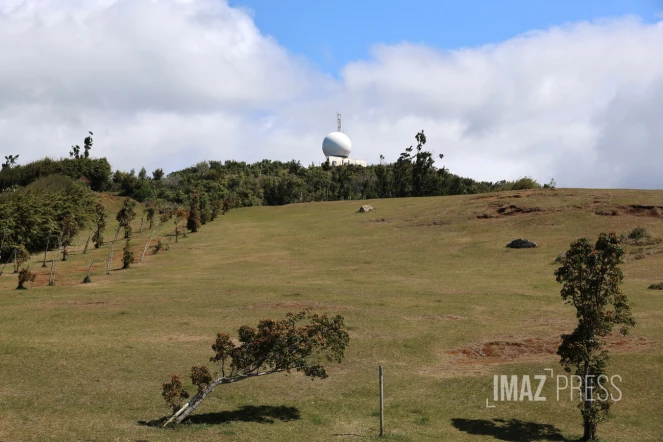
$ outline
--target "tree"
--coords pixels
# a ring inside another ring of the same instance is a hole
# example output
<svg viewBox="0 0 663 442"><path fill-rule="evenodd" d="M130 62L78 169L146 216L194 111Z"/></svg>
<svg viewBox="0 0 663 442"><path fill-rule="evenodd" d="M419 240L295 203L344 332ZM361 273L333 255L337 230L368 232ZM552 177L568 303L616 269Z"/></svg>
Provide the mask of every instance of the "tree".
<svg viewBox="0 0 663 442"><path fill-rule="evenodd" d="M95 232L92 238L95 248L99 248L103 243L103 232L106 226L107 222L107 213L103 204L97 203L95 207L94 219L97 230Z"/></svg>
<svg viewBox="0 0 663 442"><path fill-rule="evenodd" d="M232 342L228 334L218 333L216 341L212 346L214 354L209 360L217 364L216 380L207 367L202 365L193 365L191 372L192 383L198 387L198 392L166 422L165 426L172 422L180 423L194 411L197 407L218 385L229 384L255 377L295 370L313 378L328 378L326 370L322 363L326 361L340 363L350 339L341 315L330 317L305 310L295 314L289 312L283 320L276 321L269 319L261 320L256 328L244 325L237 330L239 344ZM168 398L179 399L183 398L181 383L174 382L180 377L171 377L171 382L163 385L162 394L168 405L175 411L175 401Z"/></svg>
<svg viewBox="0 0 663 442"><path fill-rule="evenodd" d="M28 289L23 285L28 282L32 282L36 279L36 275L35 273L30 271L29 268L24 268L19 271L18 276L18 285L16 289L21 290L23 290Z"/></svg>
<svg viewBox="0 0 663 442"><path fill-rule="evenodd" d="M414 162L412 172L413 192L415 196L433 195L434 187L433 181L435 177L432 173L434 173L434 160L431 152L422 150L426 142L426 138L423 130L415 136L417 142L416 153L414 157Z"/></svg>
<svg viewBox="0 0 663 442"><path fill-rule="evenodd" d="M233 199L229 197L227 197L223 199L222 208L222 215L225 215L233 206Z"/></svg>
<svg viewBox="0 0 663 442"><path fill-rule="evenodd" d="M164 177L164 173L163 169L159 168L152 172L152 176L154 181L159 181Z"/></svg>
<svg viewBox="0 0 663 442"><path fill-rule="evenodd" d="M583 420L584 430L583 441L596 440L598 423L607 418L611 402L607 398L596 392L598 384L604 385L605 373L608 357L603 338L610 333L615 325L619 325L621 334L626 335L630 327L635 325L627 299L619 287L624 277L618 265L622 262L624 252L615 233L601 233L593 248L587 238L582 238L572 243L564 258L562 266L555 271L556 281L563 284L561 295L565 303L574 305L579 324L571 334L564 334L557 353L561 358L560 362L568 373L575 369L575 374L581 377L581 397L582 401L579 405Z"/></svg>
<svg viewBox="0 0 663 442"><path fill-rule="evenodd" d="M156 213L156 208L153 204L149 204L146 210L146 213L147 219L149 223L149 229L151 230L153 227L154 217Z"/></svg>
<svg viewBox="0 0 663 442"><path fill-rule="evenodd" d="M131 264L135 262L134 258L134 254L131 250L131 246L130 241L129 239L126 239L125 247L123 249L123 267L121 268L125 269L129 268Z"/></svg>
<svg viewBox="0 0 663 442"><path fill-rule="evenodd" d="M73 214L69 214L65 216L61 222L61 230L59 239L60 247L62 247L62 262L67 260L68 253L67 249L73 239L79 228L79 226Z"/></svg>
<svg viewBox="0 0 663 442"><path fill-rule="evenodd" d="M29 260L30 253L24 245L20 245L15 248L14 252L15 262L15 268L14 273L18 272L21 265Z"/></svg>
<svg viewBox="0 0 663 442"><path fill-rule="evenodd" d="M93 140L92 138L93 134L90 130L89 132L89 136L87 136L84 140L84 158L89 158L89 152L91 149L93 144Z"/></svg>
<svg viewBox="0 0 663 442"><path fill-rule="evenodd" d="M80 157L80 146L76 145L74 145L73 144L72 149L69 154L71 159L72 158L75 159L79 159Z"/></svg>
<svg viewBox="0 0 663 442"><path fill-rule="evenodd" d="M131 198L126 198L124 202L123 207L117 214L116 219L119 223L121 228L124 228L125 232L125 238L127 239L131 237L132 229L130 223L135 219L136 215L135 210L136 202L130 199Z"/></svg>
<svg viewBox="0 0 663 442"><path fill-rule="evenodd" d="M411 145L402 152L393 167L393 175L395 191L397 197L405 197L410 196L412 187L412 152L413 148Z"/></svg>
<svg viewBox="0 0 663 442"><path fill-rule="evenodd" d="M15 164L16 161L19 157L18 153L17 155L9 155L4 157L6 161L2 165L2 169L8 168L6 169L12 168Z"/></svg>
<svg viewBox="0 0 663 442"><path fill-rule="evenodd" d="M188 219L187 220L187 227L190 231L194 233L198 231L201 225L200 208L200 196L198 192L193 193Z"/></svg>
<svg viewBox="0 0 663 442"><path fill-rule="evenodd" d="M219 199L216 199L212 204L212 208L210 214L210 221L214 221L218 214L222 209L223 204L223 200Z"/></svg>

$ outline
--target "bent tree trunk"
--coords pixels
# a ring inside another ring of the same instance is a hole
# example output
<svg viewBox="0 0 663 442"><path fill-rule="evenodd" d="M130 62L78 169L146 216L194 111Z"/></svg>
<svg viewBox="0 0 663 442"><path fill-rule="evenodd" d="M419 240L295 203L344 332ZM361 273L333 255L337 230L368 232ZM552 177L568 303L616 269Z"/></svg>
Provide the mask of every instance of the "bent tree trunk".
<svg viewBox="0 0 663 442"><path fill-rule="evenodd" d="M229 377L224 377L216 379L209 384L202 390L197 393L164 424L165 427L174 422L179 424L185 420L200 404L208 395L212 393L217 386L223 384L228 384L238 382L249 378L267 375L283 371L274 369L266 372L254 373Z"/></svg>

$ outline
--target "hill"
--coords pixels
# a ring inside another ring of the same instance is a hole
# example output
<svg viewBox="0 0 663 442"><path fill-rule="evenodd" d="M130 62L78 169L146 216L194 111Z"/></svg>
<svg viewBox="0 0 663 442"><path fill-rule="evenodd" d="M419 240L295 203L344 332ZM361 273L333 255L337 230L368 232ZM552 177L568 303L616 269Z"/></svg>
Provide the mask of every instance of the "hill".
<svg viewBox="0 0 663 442"><path fill-rule="evenodd" d="M579 413L568 397L556 401L554 381L546 382L543 402L500 402L486 409L486 398L493 398L493 375L545 374L545 367L562 374L555 351L559 334L573 330L574 310L563 304L553 275L555 258L581 235L595 239L599 231L627 232L640 225L656 237L663 237L663 191L544 189L479 195L369 200L375 211L358 214L359 201L325 202L235 209L175 244L169 251L147 256L145 262L105 277L105 263L94 267L91 284L80 284L92 258L104 262L108 247L82 254L79 249L57 268L66 275L54 288L41 284L47 274L36 255L31 266L41 271L36 284L26 292L13 291L17 278L8 271L0 278L0 373L4 374L0 389L0 440L316 440L377 439L377 367L382 364L385 374L385 425L389 440L572 440L581 434ZM330 379L312 382L300 375L272 376L218 389L194 414L193 423L169 431L140 424L168 414L160 396L160 386L173 371L186 375L192 363L207 363L215 335L267 317L277 318L310 305L317 311L344 314L352 335L344 363L330 366ZM663 432L663 380L659 375L663 356L663 292L647 290L648 285L663 281L663 255L656 246L627 246L624 292L628 295L638 324L629 338L612 338L608 372L621 375L623 398L613 407L615 417L599 427L600 435L610 441L657 440ZM504 246L516 237L536 241L538 248L513 250ZM136 251L141 251L150 234L145 228L134 240ZM118 197L106 196L110 208L119 209ZM171 222L157 229L159 236L173 229ZM116 222L109 222L107 237L113 237ZM140 212L133 228L138 231Z"/></svg>

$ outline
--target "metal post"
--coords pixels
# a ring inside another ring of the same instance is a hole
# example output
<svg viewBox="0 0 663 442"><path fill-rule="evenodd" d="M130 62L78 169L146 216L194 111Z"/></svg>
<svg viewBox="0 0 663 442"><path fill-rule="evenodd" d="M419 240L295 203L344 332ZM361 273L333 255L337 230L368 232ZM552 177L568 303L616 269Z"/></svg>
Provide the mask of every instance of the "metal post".
<svg viewBox="0 0 663 442"><path fill-rule="evenodd" d="M379 436L383 436L383 424L384 420L383 407L383 373L382 366L379 366L379 379L380 401L380 431Z"/></svg>

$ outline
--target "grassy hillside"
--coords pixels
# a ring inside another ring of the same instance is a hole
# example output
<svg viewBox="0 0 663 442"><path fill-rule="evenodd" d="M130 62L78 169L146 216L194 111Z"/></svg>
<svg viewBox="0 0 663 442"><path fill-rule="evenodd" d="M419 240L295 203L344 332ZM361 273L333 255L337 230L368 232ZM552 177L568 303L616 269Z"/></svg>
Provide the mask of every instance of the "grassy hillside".
<svg viewBox="0 0 663 442"><path fill-rule="evenodd" d="M8 268L0 279L0 440L254 441L259 440L377 440L377 367L384 366L387 440L417 441L422 440L573 440L581 435L580 414L567 396L556 400L553 380L544 387L545 402L496 403L496 408L486 408L486 398L492 398L492 374L543 374L546 367L562 374L555 352L558 336L574 329L574 310L563 304L553 274L555 257L580 235L595 238L600 231L624 232L641 225L655 236L663 237L660 208L643 206L663 206L663 191L617 191L560 189L480 195L367 201L376 209L366 214L357 213L359 201L236 209L140 264L105 276L105 262L95 266L91 284L80 285L91 259L105 260L108 247L81 255L79 250L57 269L66 274L55 287L46 287L47 274L36 258L32 265L42 273L30 291L15 291L16 278ZM238 326L267 317L278 318L309 305L317 311L344 314L352 335L344 363L329 367L330 379L312 381L301 375L274 375L220 388L196 410L192 424L166 430L142 424L167 414L159 388L172 372L186 376L192 363L207 363L216 332L234 333ZM663 430L660 412L663 408L663 292L647 290L649 284L663 281L663 253L628 247L624 287L638 324L629 338L613 338L608 372L621 375L623 399L614 405L614 418L599 427L600 436L609 441L659 440ZM540 244L536 249L511 250L503 247L514 238L527 238ZM149 235L145 228L136 238L136 252L141 251ZM105 239L112 239L116 222L111 222ZM109 204L117 211L119 200L107 196Z"/></svg>

